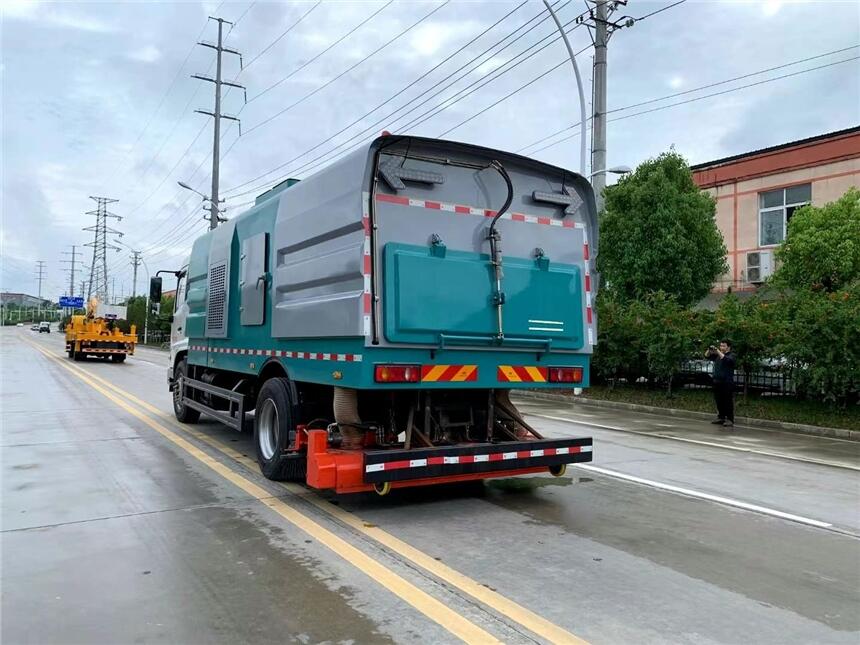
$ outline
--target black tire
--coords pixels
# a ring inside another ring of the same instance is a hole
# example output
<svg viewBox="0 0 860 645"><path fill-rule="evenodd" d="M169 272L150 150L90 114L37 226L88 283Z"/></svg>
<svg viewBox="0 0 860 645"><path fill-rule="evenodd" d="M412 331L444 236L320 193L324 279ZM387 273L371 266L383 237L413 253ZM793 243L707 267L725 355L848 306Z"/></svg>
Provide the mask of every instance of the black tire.
<svg viewBox="0 0 860 645"><path fill-rule="evenodd" d="M70 359L74 359L75 357L74 345L72 344L67 351L68 358Z"/></svg>
<svg viewBox="0 0 860 645"><path fill-rule="evenodd" d="M190 424L198 422L200 417L200 412L183 404L181 400L182 392L182 379L187 376L187 362L184 357L177 365L174 372L173 406L175 415L178 421Z"/></svg>
<svg viewBox="0 0 860 645"><path fill-rule="evenodd" d="M73 359L74 361L79 362L85 359L85 354L82 352L74 352Z"/></svg>
<svg viewBox="0 0 860 645"><path fill-rule="evenodd" d="M305 481L307 469L306 455L302 453L288 452L291 442L291 435L294 431L293 412L293 398L286 378L271 378L265 382L258 395L254 423L254 441L257 459L261 471L266 478L277 481Z"/></svg>
<svg viewBox="0 0 860 645"><path fill-rule="evenodd" d="M119 363L123 363L126 359L127 354L113 354L111 358L113 362Z"/></svg>

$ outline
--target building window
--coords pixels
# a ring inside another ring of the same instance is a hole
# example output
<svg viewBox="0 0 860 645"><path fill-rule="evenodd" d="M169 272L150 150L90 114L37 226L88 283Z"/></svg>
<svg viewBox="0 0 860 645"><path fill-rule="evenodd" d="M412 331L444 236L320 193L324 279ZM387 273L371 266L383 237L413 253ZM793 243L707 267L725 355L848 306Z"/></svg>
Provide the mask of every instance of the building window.
<svg viewBox="0 0 860 645"><path fill-rule="evenodd" d="M759 246L772 246L777 245L785 239L788 222L796 209L811 203L811 184L803 184L781 189L759 193Z"/></svg>

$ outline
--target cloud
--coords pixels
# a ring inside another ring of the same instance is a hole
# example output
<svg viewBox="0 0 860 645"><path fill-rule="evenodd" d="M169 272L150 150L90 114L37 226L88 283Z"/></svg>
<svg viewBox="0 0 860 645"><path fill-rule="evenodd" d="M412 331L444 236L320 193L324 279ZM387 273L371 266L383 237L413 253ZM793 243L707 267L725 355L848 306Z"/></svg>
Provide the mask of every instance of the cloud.
<svg viewBox="0 0 860 645"><path fill-rule="evenodd" d="M766 0L761 6L763 15L766 17L771 17L776 15L781 10L783 3L781 0Z"/></svg>
<svg viewBox="0 0 860 645"><path fill-rule="evenodd" d="M113 32L114 28L98 18L75 15L70 13L58 12L53 7L42 15L50 24L58 27L96 33L106 33Z"/></svg>
<svg viewBox="0 0 860 645"><path fill-rule="evenodd" d="M116 31L113 27L100 18L92 15L83 15L70 12L66 9L61 9L59 3L46 3L33 0L3 0L0 11L4 20L11 20L33 21L43 25L97 33L106 33Z"/></svg>
<svg viewBox="0 0 860 645"><path fill-rule="evenodd" d="M129 53L128 57L132 60L145 63L151 63L160 59L162 55L159 49L153 45L148 45Z"/></svg>

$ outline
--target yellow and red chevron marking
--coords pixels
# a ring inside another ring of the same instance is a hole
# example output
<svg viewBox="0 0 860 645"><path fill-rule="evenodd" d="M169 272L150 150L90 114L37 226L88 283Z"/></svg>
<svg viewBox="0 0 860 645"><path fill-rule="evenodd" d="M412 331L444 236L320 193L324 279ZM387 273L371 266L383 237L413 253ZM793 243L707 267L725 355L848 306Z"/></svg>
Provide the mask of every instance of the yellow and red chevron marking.
<svg viewBox="0 0 860 645"><path fill-rule="evenodd" d="M497 377L500 382L546 382L548 378L548 371L547 367L525 366L499 365L497 371Z"/></svg>
<svg viewBox="0 0 860 645"><path fill-rule="evenodd" d="M478 377L478 369L477 365L449 365L422 365L421 370L421 382L453 382L476 381Z"/></svg>

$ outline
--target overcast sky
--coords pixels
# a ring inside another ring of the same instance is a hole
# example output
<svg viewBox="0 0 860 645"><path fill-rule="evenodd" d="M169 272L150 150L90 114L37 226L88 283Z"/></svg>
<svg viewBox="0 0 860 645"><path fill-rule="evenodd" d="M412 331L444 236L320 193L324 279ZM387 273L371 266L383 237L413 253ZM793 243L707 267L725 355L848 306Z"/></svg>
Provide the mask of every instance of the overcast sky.
<svg viewBox="0 0 860 645"><path fill-rule="evenodd" d="M60 3L2 0L2 268L1 289L36 293L35 260L48 263L44 296L54 298L68 290L62 251L93 240L80 228L93 225L91 194L120 199L111 209L124 219L111 225L124 232L123 243L142 251L149 270L178 267L196 235L204 230L199 198L176 185L180 179L208 193L212 140L211 119L192 110L212 108L212 85L188 77L209 72L214 51L192 43L216 38L217 24L206 19L213 14L236 22L225 43L243 53L246 69L240 73L236 57L225 56L224 77L247 85L249 103L234 89L224 100L224 112L241 115L243 136L225 120L220 188L228 197L228 215L241 212L241 204L284 176L305 177L323 162L383 129L437 137L566 59L560 40L423 123L407 124L464 88L500 74L508 60L555 32L550 21L534 21L447 81L443 79L541 12L540 2L421 2L121 2ZM856 125L860 122L860 63L860 9L859 2L729 2L689 0L613 34L609 49L608 107L614 110L846 48L852 49L612 114L613 119L820 66L824 68L608 123L608 163L633 165L672 146L695 163ZM444 137L515 151L578 121L579 111L571 68L565 64ZM523 152L577 170L579 137L540 149L576 131L571 130ZM422 80L355 125L336 134L419 77L512 11L511 15ZM117 292L132 291L126 247L108 257ZM632 0L614 15L640 17L672 3ZM563 23L583 11L581 0L555 4ZM569 33L576 51L591 44L586 27ZM586 84L590 85L591 49L578 56ZM399 38L327 86L318 89L406 30ZM313 58L353 29L353 34L308 64ZM535 28L502 52L497 50L536 24ZM79 248L88 266L92 249ZM138 293L144 289L145 271L140 271Z"/></svg>

